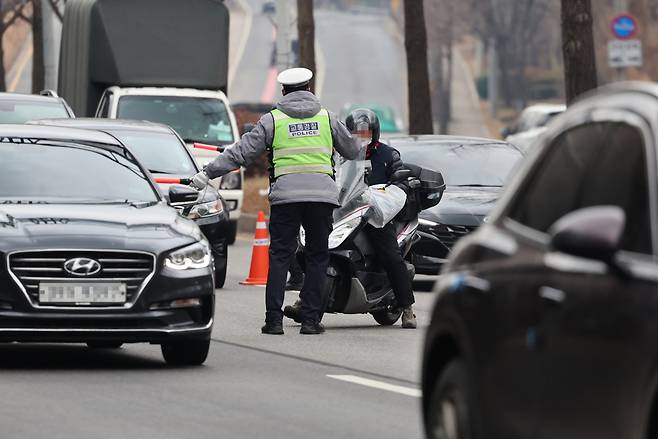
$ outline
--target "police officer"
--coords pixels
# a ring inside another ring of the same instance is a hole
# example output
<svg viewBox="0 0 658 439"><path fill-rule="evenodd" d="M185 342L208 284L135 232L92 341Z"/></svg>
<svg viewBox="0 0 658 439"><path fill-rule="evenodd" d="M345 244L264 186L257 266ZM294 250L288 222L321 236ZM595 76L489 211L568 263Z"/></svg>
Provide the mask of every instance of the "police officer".
<svg viewBox="0 0 658 439"><path fill-rule="evenodd" d="M414 299L411 280L408 275L407 268L399 248L396 231L391 223L382 228L376 228L370 225L366 226L365 231L379 258L389 278L398 304L403 311L402 318L402 328L416 329L417 324L413 309ZM366 147L366 159L371 161L371 169L367 178L369 185L385 184L390 182L393 173L404 167L398 151L379 141L380 135L380 126L378 118L373 111L366 109L356 109L346 118L346 124L349 130L358 137Z"/></svg>
<svg viewBox="0 0 658 439"><path fill-rule="evenodd" d="M247 166L267 151L270 162L270 195L271 212L269 228L271 237L268 280L266 290L266 314L262 334L284 334L282 323L284 292L289 265L297 247L297 241L300 225L304 227L306 234L306 277L300 296L302 307L301 334L319 334L323 332L321 298L328 262L328 237L332 228L332 211L338 204L338 189L333 179L334 174L332 156L334 149L346 159L355 159L359 150L359 143L335 115L322 108L316 96L310 92L311 71L304 68L293 68L281 72L277 78L282 87L283 97L272 111L262 116L252 131L206 166L203 171L193 177L193 187L204 188L211 179L219 177L241 166Z"/></svg>

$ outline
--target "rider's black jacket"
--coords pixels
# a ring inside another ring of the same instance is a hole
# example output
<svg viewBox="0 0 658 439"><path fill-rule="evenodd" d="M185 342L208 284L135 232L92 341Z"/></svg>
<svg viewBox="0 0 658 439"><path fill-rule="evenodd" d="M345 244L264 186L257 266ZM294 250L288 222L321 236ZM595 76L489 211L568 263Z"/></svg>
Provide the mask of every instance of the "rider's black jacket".
<svg viewBox="0 0 658 439"><path fill-rule="evenodd" d="M381 142L374 142L367 146L366 158L370 160L372 168L367 177L367 181L368 185L384 184L389 183L391 175L396 171L405 167L397 150Z"/></svg>

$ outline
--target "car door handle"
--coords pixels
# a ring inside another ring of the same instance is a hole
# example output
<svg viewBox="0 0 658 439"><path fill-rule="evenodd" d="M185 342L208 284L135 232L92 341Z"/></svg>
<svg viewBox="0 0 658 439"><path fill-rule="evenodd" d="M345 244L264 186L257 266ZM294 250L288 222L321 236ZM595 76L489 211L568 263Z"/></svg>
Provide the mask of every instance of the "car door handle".
<svg viewBox="0 0 658 439"><path fill-rule="evenodd" d="M562 304L566 298L566 294L564 291L550 287L544 286L539 289L539 296L543 299L552 303L558 304Z"/></svg>

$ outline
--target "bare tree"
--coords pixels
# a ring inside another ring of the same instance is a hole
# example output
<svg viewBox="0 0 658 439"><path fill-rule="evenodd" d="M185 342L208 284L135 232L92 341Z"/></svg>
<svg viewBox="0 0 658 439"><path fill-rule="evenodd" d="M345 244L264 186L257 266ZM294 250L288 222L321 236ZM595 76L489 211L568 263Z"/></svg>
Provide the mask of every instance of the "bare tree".
<svg viewBox="0 0 658 439"><path fill-rule="evenodd" d="M298 17L297 20L299 48L299 66L308 68L314 72L316 67L315 56L315 36L314 13L313 0L297 0ZM311 91L315 91L315 75L311 83Z"/></svg>
<svg viewBox="0 0 658 439"><path fill-rule="evenodd" d="M597 77L595 53L592 23L593 25L591 0L562 0L562 10L561 14L565 81L567 103L572 102L578 95L597 87Z"/></svg>
<svg viewBox="0 0 658 439"><path fill-rule="evenodd" d="M43 20L41 0L32 0L32 9L33 11L31 20L32 30L33 53L32 68L32 93L38 93L44 89L45 85L45 69L44 46Z"/></svg>
<svg viewBox="0 0 658 439"><path fill-rule="evenodd" d="M405 42L407 65L408 88L409 124L409 134L433 134L433 123L430 93L427 54L427 36L423 1L415 0L404 0Z"/></svg>
<svg viewBox="0 0 658 439"><path fill-rule="evenodd" d="M27 1L9 0L0 0L0 91L6 91L6 68L4 64L4 51L3 44L5 33L18 19L23 17L23 11L27 4Z"/></svg>
<svg viewBox="0 0 658 439"><path fill-rule="evenodd" d="M62 10L65 5L66 1L67 0L48 0L48 2L55 15L59 20L61 23L63 20L63 12Z"/></svg>

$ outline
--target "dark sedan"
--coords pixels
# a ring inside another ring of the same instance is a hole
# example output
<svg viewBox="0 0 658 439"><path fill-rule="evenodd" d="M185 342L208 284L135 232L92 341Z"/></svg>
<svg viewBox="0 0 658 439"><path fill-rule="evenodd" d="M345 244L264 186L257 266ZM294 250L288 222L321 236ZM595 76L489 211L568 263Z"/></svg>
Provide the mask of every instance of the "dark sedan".
<svg viewBox="0 0 658 439"><path fill-rule="evenodd" d="M24 125L0 126L0 317L0 342L86 342L92 347L117 347L126 342L146 342L160 344L166 361L175 364L202 364L208 352L214 312L214 288L210 246L195 223L181 216L166 203L142 166L128 149L112 136L96 131ZM173 203L196 199L197 192L186 186L172 186L168 194Z"/></svg>
<svg viewBox="0 0 658 439"><path fill-rule="evenodd" d="M198 166L181 139L172 128L164 125L143 121L116 120L93 118L79 118L75 119L44 120L31 123L98 130L114 136L130 149L155 178L163 177L172 178L188 178L201 170ZM223 288L226 278L228 254L228 241L232 231L229 219L229 212L223 199L217 189L210 185L200 193L196 201L174 204L181 214L196 221L211 245L215 270L215 287ZM159 184L166 195L169 184Z"/></svg>
<svg viewBox="0 0 658 439"><path fill-rule="evenodd" d="M409 258L419 274L434 275L438 274L441 266L446 260L454 244L461 238L472 232L484 222L498 197L503 185L522 158L521 152L515 147L507 143L490 139L450 136L438 136L429 135L389 139L388 143L399 151L403 162L424 167L443 174L447 187L439 204L422 212L419 216L419 224L418 233L421 238L412 248Z"/></svg>
<svg viewBox="0 0 658 439"><path fill-rule="evenodd" d="M484 226L457 244L436 287L439 292L426 338L422 376L423 406L428 438L470 438L651 439L658 437L658 242L658 150L658 85L624 84L604 89L576 103L554 122L510 183Z"/></svg>

